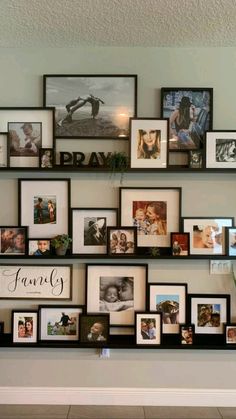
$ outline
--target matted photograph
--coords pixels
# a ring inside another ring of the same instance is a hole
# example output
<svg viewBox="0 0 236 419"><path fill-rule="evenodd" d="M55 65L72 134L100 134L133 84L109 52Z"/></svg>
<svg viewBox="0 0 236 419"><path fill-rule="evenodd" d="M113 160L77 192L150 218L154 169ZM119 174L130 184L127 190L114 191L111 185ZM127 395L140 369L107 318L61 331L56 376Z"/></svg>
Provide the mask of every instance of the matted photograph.
<svg viewBox="0 0 236 419"><path fill-rule="evenodd" d="M168 152L167 154L168 138L168 119L142 118L130 118L130 146L131 168L154 168L165 169L167 166L167 160Z"/></svg>
<svg viewBox="0 0 236 419"><path fill-rule="evenodd" d="M109 314L89 314L85 315L80 315L80 343L88 343L101 345L102 344L107 344L109 341Z"/></svg>
<svg viewBox="0 0 236 419"><path fill-rule="evenodd" d="M73 254L107 254L107 227L117 226L118 208L71 208L72 234L72 250Z"/></svg>
<svg viewBox="0 0 236 419"><path fill-rule="evenodd" d="M26 255L27 251L27 227L22 227L24 226L19 227L5 226L4 227L0 227L0 255L6 255L19 256Z"/></svg>
<svg viewBox="0 0 236 419"><path fill-rule="evenodd" d="M201 150L192 150L194 151L189 151L189 160L188 164L189 168L196 169L202 169L203 167L203 151Z"/></svg>
<svg viewBox="0 0 236 419"><path fill-rule="evenodd" d="M15 157L19 158L19 157L23 158L26 167L30 165L36 158L36 167L38 164L39 150L42 146L42 123L38 122L33 122L29 121L27 122L8 122L9 144L9 148L10 166Z"/></svg>
<svg viewBox="0 0 236 419"><path fill-rule="evenodd" d="M227 228L226 236L227 240L226 239L227 245L227 255L232 256L236 256L236 227L231 227Z"/></svg>
<svg viewBox="0 0 236 419"><path fill-rule="evenodd" d="M136 344L144 346L161 345L162 329L162 313L150 312L135 312L135 328Z"/></svg>
<svg viewBox="0 0 236 419"><path fill-rule="evenodd" d="M224 130L217 130L211 131L206 133L206 168L232 169L236 169L236 131Z"/></svg>
<svg viewBox="0 0 236 419"><path fill-rule="evenodd" d="M54 150L51 148L40 148L39 151L39 167L43 169L49 169L53 168L54 164Z"/></svg>
<svg viewBox="0 0 236 419"><path fill-rule="evenodd" d="M189 233L182 233L176 232L178 233L171 232L171 242L172 256L188 256L189 254Z"/></svg>
<svg viewBox="0 0 236 419"><path fill-rule="evenodd" d="M38 311L32 311L24 310L26 311L13 310L12 313L12 338L14 343L21 343L28 344L37 342L37 337L38 317Z"/></svg>
<svg viewBox="0 0 236 419"><path fill-rule="evenodd" d="M187 284L183 283L148 283L149 309L151 311L162 312L163 332L165 334L179 334L179 323L186 323L186 304L187 288Z"/></svg>
<svg viewBox="0 0 236 419"><path fill-rule="evenodd" d="M234 223L233 217L195 217L197 218L189 217L185 217L183 220L183 230L190 233L190 255L213 255L215 254L224 255L226 251L225 238L226 240L226 231L225 227L232 227Z"/></svg>
<svg viewBox="0 0 236 419"><path fill-rule="evenodd" d="M28 255L31 256L37 256L41 257L46 256L50 256L51 254L51 244L50 240L46 239L29 239L28 242Z"/></svg>
<svg viewBox="0 0 236 419"><path fill-rule="evenodd" d="M70 201L70 179L41 179L18 179L19 199L19 224L29 226L29 238L39 237L46 238L51 238L59 234L68 234L68 225Z"/></svg>
<svg viewBox="0 0 236 419"><path fill-rule="evenodd" d="M169 150L195 150L203 147L205 132L212 129L213 105L213 88L193 88L161 88L161 116L164 118L169 118Z"/></svg>
<svg viewBox="0 0 236 419"><path fill-rule="evenodd" d="M44 106L52 106L56 108L55 117L55 134L57 138L83 138L115 139L120 138L127 139L129 136L129 117L136 117L137 107L137 75L44 75Z"/></svg>
<svg viewBox="0 0 236 419"><path fill-rule="evenodd" d="M194 343L194 324L180 324L180 341L181 345L193 345Z"/></svg>
<svg viewBox="0 0 236 419"><path fill-rule="evenodd" d="M225 324L225 343L228 344L236 344L236 323L228 323L230 324Z"/></svg>
<svg viewBox="0 0 236 419"><path fill-rule="evenodd" d="M6 132L0 132L0 169L5 168L8 166L8 133Z"/></svg>
<svg viewBox="0 0 236 419"><path fill-rule="evenodd" d="M121 225L132 226L137 227L137 245L141 247L170 247L170 231L179 231L181 211L181 188L175 187L177 188L137 188L128 187L126 188L120 187L120 209Z"/></svg>
<svg viewBox="0 0 236 419"><path fill-rule="evenodd" d="M108 255L119 255L123 256L127 255L135 255L137 248L137 229L134 227L116 226L118 227L108 227L107 232L108 239L107 242L107 251Z"/></svg>
<svg viewBox="0 0 236 419"><path fill-rule="evenodd" d="M84 306L76 305L50 306L43 306L39 306L39 340L44 341L78 341L79 337L79 330L80 316L84 310Z"/></svg>
<svg viewBox="0 0 236 419"><path fill-rule="evenodd" d="M86 288L87 312L100 313L110 313L110 326L127 326L134 325L134 315L135 311L146 311L146 305L147 273L147 264L134 265L114 264L110 265L104 264L96 265L86 265Z"/></svg>

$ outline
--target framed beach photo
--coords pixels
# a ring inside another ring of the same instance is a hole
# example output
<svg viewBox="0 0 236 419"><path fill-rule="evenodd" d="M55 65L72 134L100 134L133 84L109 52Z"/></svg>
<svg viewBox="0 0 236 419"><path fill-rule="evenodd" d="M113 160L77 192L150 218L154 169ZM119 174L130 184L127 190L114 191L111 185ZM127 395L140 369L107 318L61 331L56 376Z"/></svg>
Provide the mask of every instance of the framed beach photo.
<svg viewBox="0 0 236 419"><path fill-rule="evenodd" d="M170 187L144 188L120 187L120 224L123 225L130 226L129 225L137 227L137 243L138 247L170 247L170 231L179 231L181 211L181 188L176 187L172 188Z"/></svg>
<svg viewBox="0 0 236 419"><path fill-rule="evenodd" d="M236 342L236 323L227 323L229 324L225 324L224 330L225 336L225 342L227 345L234 344L235 346Z"/></svg>
<svg viewBox="0 0 236 419"><path fill-rule="evenodd" d="M178 233L171 232L171 242L172 256L188 256L189 254L189 233Z"/></svg>
<svg viewBox="0 0 236 419"><path fill-rule="evenodd" d="M21 343L25 344L36 343L37 341L38 316L38 311L23 310L25 311L16 310L12 310L12 338L14 343Z"/></svg>
<svg viewBox="0 0 236 419"><path fill-rule="evenodd" d="M72 208L71 211L72 233L72 250L73 254L107 254L107 227L117 225L118 212L118 208Z"/></svg>
<svg viewBox="0 0 236 419"><path fill-rule="evenodd" d="M0 256L22 256L27 254L27 227L22 227L24 226L19 227L5 226L4 227L0 227Z"/></svg>
<svg viewBox="0 0 236 419"><path fill-rule="evenodd" d="M193 345L195 340L194 337L194 324L180 324L180 344L183 345Z"/></svg>
<svg viewBox="0 0 236 419"><path fill-rule="evenodd" d="M146 118L130 118L130 146L131 168L152 168L165 169L167 166L167 160L168 152L167 154L168 138L168 119Z"/></svg>
<svg viewBox="0 0 236 419"><path fill-rule="evenodd" d="M133 326L135 317L134 311L146 311L146 305L147 273L147 264L133 265L115 264L109 265L102 264L98 265L90 264L86 266L86 290L87 312L100 313L110 313L110 326Z"/></svg>
<svg viewBox="0 0 236 419"><path fill-rule="evenodd" d="M137 75L60 75L44 75L44 106L52 106L56 108L55 119L55 134L57 138L83 138L115 139L120 138L127 139L129 136L129 117L136 117L137 109Z"/></svg>
<svg viewBox="0 0 236 419"><path fill-rule="evenodd" d="M231 256L235 256L236 258L236 227L230 227L226 229L226 239L227 246L226 244L227 255Z"/></svg>
<svg viewBox="0 0 236 419"><path fill-rule="evenodd" d="M186 150L195 150L203 147L205 132L212 129L213 105L213 88L193 88L161 88L161 118L169 118L169 151Z"/></svg>
<svg viewBox="0 0 236 419"><path fill-rule="evenodd" d="M212 131L206 132L206 168L229 169L236 169L236 131L224 130L216 130Z"/></svg>
<svg viewBox="0 0 236 419"><path fill-rule="evenodd" d="M39 237L46 238L51 238L59 234L68 234L69 206L70 208L70 179L47 179L44 178L40 179L18 179L19 201L19 224L28 226L29 230L29 238Z"/></svg>
<svg viewBox="0 0 236 419"><path fill-rule="evenodd" d="M41 239L29 239L28 242L28 255L31 256L37 256L41 257L50 256L51 254L51 243L49 239L43 239L39 238Z"/></svg>
<svg viewBox="0 0 236 419"><path fill-rule="evenodd" d="M49 169L53 168L54 164L54 150L50 148L40 148L39 151L39 167L42 169Z"/></svg>
<svg viewBox="0 0 236 419"><path fill-rule="evenodd" d="M149 346L161 345L162 329L162 313L150 312L135 312L135 329L136 345Z"/></svg>
<svg viewBox="0 0 236 419"><path fill-rule="evenodd" d="M106 345L109 341L109 314L89 314L80 316L80 343L94 345L99 346Z"/></svg>
<svg viewBox="0 0 236 419"><path fill-rule="evenodd" d="M6 168L8 165L8 133L6 132L0 132L0 171L2 168Z"/></svg>
<svg viewBox="0 0 236 419"><path fill-rule="evenodd" d="M132 227L119 226L115 227L107 227L107 251L108 255L115 256L125 256L134 255L137 250L137 227Z"/></svg>
<svg viewBox="0 0 236 419"><path fill-rule="evenodd" d="M224 255L226 251L225 239L226 237L226 227L232 227L234 222L233 217L183 217L183 230L190 233L190 255L213 255L215 254Z"/></svg>
<svg viewBox="0 0 236 419"><path fill-rule="evenodd" d="M148 292L149 310L151 311L162 312L163 332L165 334L179 334L179 323L186 323L186 308L187 284L183 283L148 283Z"/></svg>

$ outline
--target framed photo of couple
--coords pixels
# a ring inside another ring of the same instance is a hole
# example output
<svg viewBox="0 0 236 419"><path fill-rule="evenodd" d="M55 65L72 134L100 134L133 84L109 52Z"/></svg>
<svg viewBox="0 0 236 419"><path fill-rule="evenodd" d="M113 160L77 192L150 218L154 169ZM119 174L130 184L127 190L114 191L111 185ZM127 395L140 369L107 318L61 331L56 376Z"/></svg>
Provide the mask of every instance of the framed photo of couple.
<svg viewBox="0 0 236 419"><path fill-rule="evenodd" d="M135 326L136 344L143 346L153 346L157 345L157 346L161 344L162 330L162 313L152 312L135 312Z"/></svg>

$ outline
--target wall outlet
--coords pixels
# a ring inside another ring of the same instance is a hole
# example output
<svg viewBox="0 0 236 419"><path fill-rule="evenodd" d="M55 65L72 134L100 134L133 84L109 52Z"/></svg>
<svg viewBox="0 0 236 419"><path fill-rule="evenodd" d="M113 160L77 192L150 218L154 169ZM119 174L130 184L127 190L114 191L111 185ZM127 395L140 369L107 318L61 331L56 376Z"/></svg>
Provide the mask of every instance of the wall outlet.
<svg viewBox="0 0 236 419"><path fill-rule="evenodd" d="M213 275L218 274L220 275L231 274L232 270L231 261L221 260L211 260L210 263L210 274Z"/></svg>

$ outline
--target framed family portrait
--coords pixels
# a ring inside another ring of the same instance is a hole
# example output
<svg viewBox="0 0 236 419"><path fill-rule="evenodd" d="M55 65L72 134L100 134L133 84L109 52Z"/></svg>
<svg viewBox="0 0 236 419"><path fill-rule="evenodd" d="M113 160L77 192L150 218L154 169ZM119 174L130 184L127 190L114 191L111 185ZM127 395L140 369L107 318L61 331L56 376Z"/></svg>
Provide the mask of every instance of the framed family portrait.
<svg viewBox="0 0 236 419"><path fill-rule="evenodd" d="M8 165L8 133L6 132L0 132L0 171L2 168L6 168Z"/></svg>
<svg viewBox="0 0 236 419"><path fill-rule="evenodd" d="M72 234L72 250L73 254L107 254L107 227L117 225L118 209L116 208L71 208Z"/></svg>
<svg viewBox="0 0 236 419"><path fill-rule="evenodd" d="M176 187L172 188L171 187L163 188L162 187L152 188L120 187L120 224L123 225L137 227L137 245L141 247L170 247L170 231L179 231L181 211L181 188Z"/></svg>
<svg viewBox="0 0 236 419"><path fill-rule="evenodd" d="M229 324L225 324L224 332L225 334L225 343L228 345L232 344L236 344L236 323L227 323Z"/></svg>
<svg viewBox="0 0 236 419"><path fill-rule="evenodd" d="M183 283L148 283L148 290L149 310L151 311L162 312L163 332L165 334L179 334L179 323L186 323L186 308L187 284Z"/></svg>
<svg viewBox="0 0 236 419"><path fill-rule="evenodd" d="M136 345L149 346L161 345L162 329L162 313L150 312L135 312L135 327Z"/></svg>
<svg viewBox="0 0 236 419"><path fill-rule="evenodd" d="M183 230L190 233L190 255L213 255L215 254L224 255L226 250L225 247L226 229L224 228L233 226L233 217L199 217L195 218L191 217L184 217L183 220Z"/></svg>
<svg viewBox="0 0 236 419"><path fill-rule="evenodd" d="M193 150L198 149L203 147L205 132L212 129L213 105L213 88L193 88L161 88L161 118L169 118L169 151L175 150L173 151Z"/></svg>
<svg viewBox="0 0 236 419"><path fill-rule="evenodd" d="M27 227L22 227L24 226L19 227L5 226L4 227L0 227L0 256L22 256L27 254Z"/></svg>
<svg viewBox="0 0 236 419"><path fill-rule="evenodd" d="M19 203L19 224L28 226L28 230L29 238L39 237L46 238L51 238L59 234L68 234L68 225L70 201L70 179L47 179L44 178L40 179L18 179Z"/></svg>
<svg viewBox="0 0 236 419"><path fill-rule="evenodd" d="M108 255L115 256L125 256L134 255L137 250L137 231L136 227L116 226L118 227L108 227L107 232L107 251Z"/></svg>
<svg viewBox="0 0 236 419"><path fill-rule="evenodd" d="M109 341L109 314L100 314L94 313L96 314L88 314L80 316L80 343L84 344L97 345L106 345Z"/></svg>
<svg viewBox="0 0 236 419"><path fill-rule="evenodd" d="M90 264L86 266L86 290L87 312L100 313L110 313L110 326L133 326L135 318L134 311L146 311L146 305L147 273L147 264L136 265L112 264L113 265L103 264L98 265Z"/></svg>
<svg viewBox="0 0 236 419"><path fill-rule="evenodd" d="M171 232L171 242L172 256L188 256L189 254L189 233L177 233Z"/></svg>
<svg viewBox="0 0 236 419"><path fill-rule="evenodd" d="M236 169L236 131L224 130L217 130L213 131L206 132L206 168L229 169Z"/></svg>
<svg viewBox="0 0 236 419"><path fill-rule="evenodd" d="M167 160L168 152L167 154L168 138L168 119L142 118L130 118L130 146L131 168L152 168L165 169L167 166Z"/></svg>
<svg viewBox="0 0 236 419"><path fill-rule="evenodd" d="M227 246L226 244L227 251L227 255L231 256L235 256L236 258L236 227L228 227L226 230L226 239Z"/></svg>
<svg viewBox="0 0 236 419"><path fill-rule="evenodd" d="M136 116L137 108L137 75L60 75L44 75L44 106L53 106L56 108L55 117L55 134L57 138L83 138L115 139L120 138L127 139L129 136L129 118Z"/></svg>
<svg viewBox="0 0 236 419"><path fill-rule="evenodd" d="M37 256L41 257L50 256L51 254L51 243L49 239L29 239L28 242L28 255L31 256Z"/></svg>
<svg viewBox="0 0 236 419"><path fill-rule="evenodd" d="M13 343L19 343L28 344L37 342L38 318L38 311L32 311L24 310L26 311L13 310L12 313L12 333Z"/></svg>

